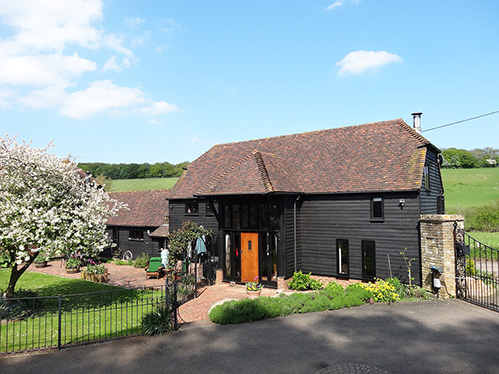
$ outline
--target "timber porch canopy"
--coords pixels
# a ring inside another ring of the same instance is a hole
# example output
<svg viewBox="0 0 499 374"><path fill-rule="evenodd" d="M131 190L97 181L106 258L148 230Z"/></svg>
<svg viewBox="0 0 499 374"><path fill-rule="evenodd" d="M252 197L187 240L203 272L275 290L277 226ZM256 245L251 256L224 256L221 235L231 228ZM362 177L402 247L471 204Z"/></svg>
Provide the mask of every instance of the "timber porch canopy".
<svg viewBox="0 0 499 374"><path fill-rule="evenodd" d="M392 233L400 227L389 227L391 216L387 214L386 224L374 227L375 235L367 235L372 228L369 213L364 226L364 212L372 208L373 200L387 202L385 212L389 213L391 197L398 202L402 198L407 199L407 207L403 210L396 208L397 221L412 225L410 247L414 247L414 226L412 220L420 214L420 203L412 204L412 199L418 200L428 156L440 151L401 119L389 121L216 145L191 163L170 192L168 198L171 205L185 204L185 215L183 208L170 209L170 226L172 230L179 228L183 220L191 220L213 228L218 234L217 249L226 280L245 281L257 277L261 281L275 282L276 275L289 277L296 268L318 274L335 276L344 272L337 270L337 252L329 246L342 238L343 252L357 268L344 274L350 277L365 278L376 272L365 271L367 267L375 264L375 245L384 244L380 238L386 237L388 230ZM248 252L256 252L260 255L251 261L254 269L245 274L243 256ZM348 221L360 223L341 231L333 229ZM340 220L336 226L323 224L325 220ZM360 254L364 247L372 256ZM418 248L410 248L418 256ZM296 201L299 195L301 200L297 207ZM412 214L406 218L402 214ZM193 210L189 204L195 204Z"/></svg>

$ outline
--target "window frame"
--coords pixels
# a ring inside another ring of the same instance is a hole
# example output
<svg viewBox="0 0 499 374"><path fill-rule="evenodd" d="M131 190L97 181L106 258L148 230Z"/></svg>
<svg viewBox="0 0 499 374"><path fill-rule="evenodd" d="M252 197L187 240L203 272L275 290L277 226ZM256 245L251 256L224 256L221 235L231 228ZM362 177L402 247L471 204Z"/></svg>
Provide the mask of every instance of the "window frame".
<svg viewBox="0 0 499 374"><path fill-rule="evenodd" d="M349 240L345 239L337 239L336 241L336 245L337 271L337 276L340 277L348 277L350 274L349 269L350 271L349 262ZM346 244L346 263L347 271L345 272L342 271L342 264L343 256L341 253L343 248L339 247L342 243Z"/></svg>
<svg viewBox="0 0 499 374"><path fill-rule="evenodd" d="M144 239L144 231L140 230L129 230L129 241L143 241Z"/></svg>
<svg viewBox="0 0 499 374"><path fill-rule="evenodd" d="M424 187L426 191L430 191L431 189L430 183L429 166L425 164L423 174Z"/></svg>
<svg viewBox="0 0 499 374"><path fill-rule="evenodd" d="M362 277L366 279L374 279L376 276L376 242L373 240L363 240L362 239L361 244L362 270ZM372 244L373 251L372 255L373 255L372 261L373 273L372 275L368 275L366 271L366 246L370 244Z"/></svg>
<svg viewBox="0 0 499 374"><path fill-rule="evenodd" d="M372 197L370 201L370 217L371 221L384 221L385 217L384 200L384 198L380 197ZM377 209L376 206L377 203L380 203L380 209ZM377 213L377 211L380 211L380 216L374 214Z"/></svg>
<svg viewBox="0 0 499 374"><path fill-rule="evenodd" d="M196 200L188 202L185 203L185 214L188 215L199 215L199 202Z"/></svg>

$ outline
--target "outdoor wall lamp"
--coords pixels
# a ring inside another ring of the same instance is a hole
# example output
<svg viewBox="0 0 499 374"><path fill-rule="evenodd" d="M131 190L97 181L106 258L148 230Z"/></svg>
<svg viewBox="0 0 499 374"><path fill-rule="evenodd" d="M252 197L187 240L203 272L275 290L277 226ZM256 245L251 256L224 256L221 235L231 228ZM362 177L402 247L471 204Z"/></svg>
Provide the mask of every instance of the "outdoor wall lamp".
<svg viewBox="0 0 499 374"><path fill-rule="evenodd" d="M400 199L399 201L399 205L402 209L404 207L406 203L405 204L405 199Z"/></svg>
<svg viewBox="0 0 499 374"><path fill-rule="evenodd" d="M430 268L432 272L431 274L432 278L432 287L435 292L436 292L437 296L438 299L439 297L439 291L441 287L440 275L443 274L443 268L439 266L431 266Z"/></svg>

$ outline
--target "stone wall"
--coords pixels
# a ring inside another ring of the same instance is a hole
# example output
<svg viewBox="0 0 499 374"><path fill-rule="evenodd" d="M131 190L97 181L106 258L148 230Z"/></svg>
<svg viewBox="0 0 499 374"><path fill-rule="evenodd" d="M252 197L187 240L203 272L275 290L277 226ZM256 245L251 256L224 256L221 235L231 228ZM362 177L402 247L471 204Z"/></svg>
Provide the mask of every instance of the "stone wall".
<svg viewBox="0 0 499 374"><path fill-rule="evenodd" d="M439 297L456 297L455 268L455 246L454 239L455 223L461 230L464 226L464 216L460 215L421 215L420 222L420 238L422 277L423 287L434 294L435 292L432 287L432 272L431 267L435 266L443 269L443 274L434 276L440 279L442 287L439 293Z"/></svg>

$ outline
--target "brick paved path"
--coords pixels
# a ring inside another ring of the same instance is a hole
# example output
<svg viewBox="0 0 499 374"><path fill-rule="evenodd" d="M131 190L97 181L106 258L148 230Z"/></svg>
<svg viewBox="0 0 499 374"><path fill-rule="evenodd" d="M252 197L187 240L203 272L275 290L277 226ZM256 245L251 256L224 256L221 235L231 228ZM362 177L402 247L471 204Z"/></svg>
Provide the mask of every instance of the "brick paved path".
<svg viewBox="0 0 499 374"><path fill-rule="evenodd" d="M184 328L210 324L212 324L208 317L209 310L213 305L229 300L240 300L248 297L244 285L237 285L233 287L226 283L223 284L204 287L198 291L198 297L181 306L179 312L179 322L186 324L182 327ZM273 296L277 294L277 290L264 288L261 295L264 296Z"/></svg>
<svg viewBox="0 0 499 374"><path fill-rule="evenodd" d="M225 300L236 300L247 298L245 287L241 285L231 286L225 283L220 285L200 287L198 291L198 297L184 304L180 307L178 316L179 322L185 324L182 328L211 324L208 317L209 309L215 304ZM157 287L165 284L164 278L160 279L146 278L144 269L138 269L131 266L123 265L118 265L110 263L105 265L108 269L109 277L109 285L131 288L152 287ZM65 269L59 260L49 262L48 266L44 268L36 268L33 264L28 271L76 279L81 278L81 273L70 274L66 273ZM267 289L263 288L262 296L272 296L278 292L274 289Z"/></svg>

